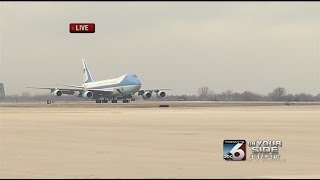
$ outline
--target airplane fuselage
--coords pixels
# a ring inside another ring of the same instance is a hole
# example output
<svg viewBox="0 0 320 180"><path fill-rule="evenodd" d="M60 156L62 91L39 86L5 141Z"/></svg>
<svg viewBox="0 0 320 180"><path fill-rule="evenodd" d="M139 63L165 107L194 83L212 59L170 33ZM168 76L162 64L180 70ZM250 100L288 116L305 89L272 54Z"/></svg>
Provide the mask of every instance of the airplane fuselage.
<svg viewBox="0 0 320 180"><path fill-rule="evenodd" d="M91 89L112 90L111 94L106 95L106 97L111 97L128 96L132 94L134 94L139 91L141 87L141 83L137 76L134 74L127 74L117 78L100 81L91 82L82 84L83 87L89 91Z"/></svg>

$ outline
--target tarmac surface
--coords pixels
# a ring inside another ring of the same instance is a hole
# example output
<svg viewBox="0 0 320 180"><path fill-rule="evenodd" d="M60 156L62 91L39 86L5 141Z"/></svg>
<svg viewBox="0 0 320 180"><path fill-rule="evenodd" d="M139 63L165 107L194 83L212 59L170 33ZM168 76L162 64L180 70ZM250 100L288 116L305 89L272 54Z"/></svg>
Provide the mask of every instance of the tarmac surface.
<svg viewBox="0 0 320 180"><path fill-rule="evenodd" d="M296 103L290 106L283 103L277 103L205 102L136 102L129 104L99 104L88 102L75 103L67 102L57 102L53 104L42 103L0 103L0 178L320 178L320 106L316 103ZM233 162L223 160L223 141L227 139L243 139L247 141L264 140L281 140L283 145L279 150L280 158L276 160L255 160L250 159L251 149L247 146L247 156L246 161ZM159 104L167 104L171 107L159 108Z"/></svg>

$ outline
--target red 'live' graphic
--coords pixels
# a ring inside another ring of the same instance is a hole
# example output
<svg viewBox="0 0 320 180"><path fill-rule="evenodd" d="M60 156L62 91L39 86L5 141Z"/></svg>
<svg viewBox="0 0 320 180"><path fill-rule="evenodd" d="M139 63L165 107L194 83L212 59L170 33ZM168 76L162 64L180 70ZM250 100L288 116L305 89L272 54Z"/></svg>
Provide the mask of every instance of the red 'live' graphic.
<svg viewBox="0 0 320 180"><path fill-rule="evenodd" d="M95 31L95 24L93 23L71 23L69 27L70 33L94 33Z"/></svg>

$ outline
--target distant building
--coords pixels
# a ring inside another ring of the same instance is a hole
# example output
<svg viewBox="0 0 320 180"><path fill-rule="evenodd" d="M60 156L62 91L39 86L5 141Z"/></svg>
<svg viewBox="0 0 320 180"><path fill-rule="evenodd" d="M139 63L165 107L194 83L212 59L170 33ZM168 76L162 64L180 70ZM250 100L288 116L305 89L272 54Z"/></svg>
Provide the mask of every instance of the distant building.
<svg viewBox="0 0 320 180"><path fill-rule="evenodd" d="M0 83L0 100L4 98L5 96L4 84L2 83Z"/></svg>

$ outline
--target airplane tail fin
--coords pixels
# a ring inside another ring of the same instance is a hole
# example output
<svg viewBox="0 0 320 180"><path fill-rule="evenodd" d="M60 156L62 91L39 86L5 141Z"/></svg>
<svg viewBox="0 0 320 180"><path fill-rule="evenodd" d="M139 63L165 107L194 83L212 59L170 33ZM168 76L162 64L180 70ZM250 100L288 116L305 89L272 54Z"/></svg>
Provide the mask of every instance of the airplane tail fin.
<svg viewBox="0 0 320 180"><path fill-rule="evenodd" d="M82 59L83 69L83 84L87 83L94 82L88 67L87 67L86 63L84 59Z"/></svg>

